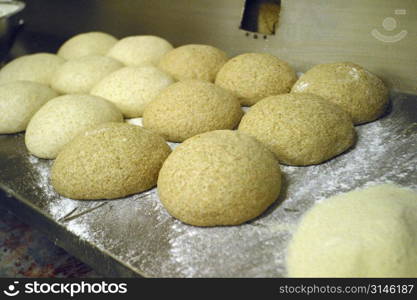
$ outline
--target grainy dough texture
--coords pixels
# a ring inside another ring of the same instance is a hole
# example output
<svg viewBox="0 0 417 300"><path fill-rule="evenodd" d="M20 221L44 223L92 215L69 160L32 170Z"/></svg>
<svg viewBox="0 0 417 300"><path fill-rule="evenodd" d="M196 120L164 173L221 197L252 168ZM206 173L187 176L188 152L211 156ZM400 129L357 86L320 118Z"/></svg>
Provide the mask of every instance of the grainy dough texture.
<svg viewBox="0 0 417 300"><path fill-rule="evenodd" d="M58 96L56 92L47 86L39 83L26 81L17 81L1 84L0 85L0 134L9 133L16 133L25 130L29 121L39 108L49 100Z"/></svg>
<svg viewBox="0 0 417 300"><path fill-rule="evenodd" d="M110 102L102 98L89 95L75 94L73 95L66 95L55 98L46 103L32 118L28 124L25 136L25 142L29 152L38 157L51 159L55 158L65 145L69 142L76 136L92 126L107 122L123 122L123 117L120 111Z"/></svg>
<svg viewBox="0 0 417 300"><path fill-rule="evenodd" d="M221 67L225 64L228 58L225 52L219 49L209 45L189 44L190 45L185 45L172 50L164 55L159 63L159 67L179 81L192 79L196 79L214 82L216 76Z"/></svg>
<svg viewBox="0 0 417 300"><path fill-rule="evenodd" d="M175 83L164 90L152 101L146 107L143 116L143 121L144 127L152 130L158 133L169 141L180 142L197 134L220 129L234 129L238 124L243 114L238 100L232 93L217 86L209 82L197 80L189 80Z"/></svg>
<svg viewBox="0 0 417 300"><path fill-rule="evenodd" d="M200 226L235 225L245 222L258 216L268 208L277 198L280 192L281 180L280 167L273 154L255 139L245 134L229 130L219 130L197 135L187 140L176 148L163 165L160 172L158 182L158 193L161 201L170 214L185 223Z"/></svg>
<svg viewBox="0 0 417 300"><path fill-rule="evenodd" d="M159 170L171 151L170 147L166 143L160 136L140 127L124 123L105 123L93 128L82 134L69 143L58 156L53 165L51 175L51 182L56 191L66 197L77 199L106 199L119 198L149 189L156 185Z"/></svg>
<svg viewBox="0 0 417 300"><path fill-rule="evenodd" d="M321 163L343 152L353 145L355 140L355 130L349 114L337 105L325 100L319 96L305 93L296 93L268 97L254 105L243 117L238 130L254 137L263 143L276 155L280 162L291 165L308 165Z"/></svg>
<svg viewBox="0 0 417 300"><path fill-rule="evenodd" d="M128 66L140 66L148 64L158 65L161 58L164 54L173 49L173 46L165 39L155 36L149 36L146 35L142 36L132 36L124 38L119 41L109 50L108 55L122 62Z"/></svg>
<svg viewBox="0 0 417 300"><path fill-rule="evenodd" d="M67 61L60 67L54 75L51 82L51 87L63 94L89 93L93 86L106 76L115 71L123 67L123 64L116 60L105 56L89 55Z"/></svg>
<svg viewBox="0 0 417 300"><path fill-rule="evenodd" d="M247 53L235 57L228 61L220 70L217 75L215 82L218 85L233 92L241 100L241 105L250 106L256 103L267 96L288 93L296 80L296 75L293 69L285 62L272 55L263 53Z"/></svg>
<svg viewBox="0 0 417 300"><path fill-rule="evenodd" d="M133 118L142 116L145 106L151 101L164 89L174 82L171 76L152 66L145 66L143 67L126 67L118 70L110 74L104 78L96 85L92 89L91 94L105 98L112 102L121 110L125 117L129 118Z"/></svg>
<svg viewBox="0 0 417 300"><path fill-rule="evenodd" d="M4 66L0 71L0 83L4 83L18 80L31 81L43 84L50 85L51 80L56 71L65 61L64 59L54 54L46 53L38 53L36 54L24 55L13 60Z"/></svg>
<svg viewBox="0 0 417 300"><path fill-rule="evenodd" d="M345 110L351 115L354 124L359 124L369 122L375 120L383 114L387 106L388 100L388 90L384 83L379 78L362 67L356 64L348 62L342 62L338 63L332 63L316 65L300 77L293 87L291 92L299 92L312 93L321 96L327 100L337 104Z"/></svg>
<svg viewBox="0 0 417 300"><path fill-rule="evenodd" d="M113 36L109 34L101 32L88 32L76 35L66 41L59 49L57 54L62 57L66 59L72 59L90 55L106 55L110 48L116 44L118 40Z"/></svg>
<svg viewBox="0 0 417 300"><path fill-rule="evenodd" d="M417 277L417 192L389 184L383 184L338 195L315 205L302 219L290 244L287 261L288 277Z"/></svg>

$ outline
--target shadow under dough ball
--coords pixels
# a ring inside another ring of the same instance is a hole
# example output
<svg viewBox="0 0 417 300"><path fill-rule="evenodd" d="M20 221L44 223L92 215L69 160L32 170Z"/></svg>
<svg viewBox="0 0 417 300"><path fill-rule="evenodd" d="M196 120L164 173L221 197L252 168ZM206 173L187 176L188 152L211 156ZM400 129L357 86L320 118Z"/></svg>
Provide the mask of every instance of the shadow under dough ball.
<svg viewBox="0 0 417 300"><path fill-rule="evenodd" d="M67 145L60 153L53 164L51 176L51 182L56 191L66 197L77 199L109 199L118 198L148 190L156 185L159 170L171 151L166 142L158 135L141 127L124 123L105 123L91 129L79 136Z"/></svg>
<svg viewBox="0 0 417 300"><path fill-rule="evenodd" d="M375 120L381 116L386 109L388 102L388 90L382 80L362 67L356 64L348 62L334 63L322 64L315 66L300 77L293 87L291 92L302 92L315 94L338 105L350 114L354 124L359 124L369 122Z"/></svg>
<svg viewBox="0 0 417 300"><path fill-rule="evenodd" d="M259 216L263 212L278 198L281 185L281 176L279 164L272 153L254 138L236 131L226 130L218 130L194 136L177 147L164 163L158 178L158 192L161 202L171 215L185 223L198 226L237 225Z"/></svg>
<svg viewBox="0 0 417 300"><path fill-rule="evenodd" d="M222 129L234 129L238 124L243 114L239 101L233 94L209 82L197 80L189 80L175 83L164 90L152 101L145 107L143 118L143 124L145 128L151 129L170 141L177 142L181 142L188 138L200 133Z"/></svg>
<svg viewBox="0 0 417 300"><path fill-rule="evenodd" d="M353 145L355 141L355 130L349 115L337 105L325 100L319 96L305 93L294 93L268 97L254 105L243 117L239 126L238 130L253 136L269 148L276 156L280 162L290 165L308 165L321 163L343 152Z"/></svg>

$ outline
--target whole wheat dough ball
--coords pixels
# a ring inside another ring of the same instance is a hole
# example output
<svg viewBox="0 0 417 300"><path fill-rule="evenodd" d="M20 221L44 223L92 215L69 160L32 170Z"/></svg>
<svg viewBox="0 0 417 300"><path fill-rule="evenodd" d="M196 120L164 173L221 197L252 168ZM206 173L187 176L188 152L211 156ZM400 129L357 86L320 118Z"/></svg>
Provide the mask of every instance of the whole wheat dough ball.
<svg viewBox="0 0 417 300"><path fill-rule="evenodd" d="M214 82L216 75L220 69L226 62L228 60L226 53L219 49L208 45L191 44L189 45L185 45L174 49L164 55L159 63L159 67L179 81L191 79L196 79Z"/></svg>
<svg viewBox="0 0 417 300"><path fill-rule="evenodd" d="M104 78L92 89L91 94L105 98L112 102L121 110L125 117L129 118L133 118L142 116L145 106L151 101L164 89L174 82L171 76L170 76L153 66L144 66L142 67L126 67L118 70L110 74Z"/></svg>
<svg viewBox="0 0 417 300"><path fill-rule="evenodd" d="M102 98L89 95L76 94L60 96L49 101L37 111L30 121L27 127L25 137L25 142L29 152L38 157L51 159L55 158L65 145L73 139L77 135L92 126L110 121L123 122L123 117L119 110L110 102Z"/></svg>
<svg viewBox="0 0 417 300"><path fill-rule="evenodd" d="M6 64L0 71L0 83L3 83L20 80L27 81L31 81L43 84L50 85L51 80L56 71L65 61L64 59L54 54L46 53L38 53L36 54L32 54L19 57Z"/></svg>
<svg viewBox="0 0 417 300"><path fill-rule="evenodd" d="M164 54L173 49L173 46L165 39L155 36L142 35L144 36L132 36L124 38L117 42L109 51L107 55L116 59L128 66L141 66L147 64L152 64L157 65Z"/></svg>
<svg viewBox="0 0 417 300"><path fill-rule="evenodd" d="M228 130L219 130L197 135L187 140L176 148L164 163L159 174L158 183L158 191L161 202L170 214L185 223L198 226L235 225L245 222L258 216L268 208L277 198L280 192L281 180L280 167L273 154L260 143L251 137L240 132Z"/></svg>
<svg viewBox="0 0 417 300"><path fill-rule="evenodd" d="M164 139L152 132L137 126L124 123L105 123L91 129L77 137L72 141L60 152L53 165L51 175L51 182L56 191L66 197L77 199L109 199L122 197L149 189L156 185L159 170L171 151Z"/></svg>
<svg viewBox="0 0 417 300"><path fill-rule="evenodd" d="M417 277L417 192L390 184L382 184L367 188L353 191L332 197L313 206L302 219L290 243L287 259L288 277Z"/></svg>
<svg viewBox="0 0 417 300"><path fill-rule="evenodd" d="M89 93L93 86L106 76L115 71L123 67L122 63L114 59L104 56L90 55L74 59L69 60L62 65L57 71L52 79L51 84L52 88L64 94L85 93Z"/></svg>
<svg viewBox="0 0 417 300"><path fill-rule="evenodd" d="M59 49L57 54L62 57L69 60L70 59L78 58L83 56L92 55L106 55L110 48L116 44L118 40L113 36L109 34L101 32L88 32L75 35L66 41Z"/></svg>
<svg viewBox="0 0 417 300"><path fill-rule="evenodd" d="M58 96L56 92L47 86L39 83L27 81L17 81L0 84L0 134L9 133L16 133L25 130L29 121L32 117L40 108L43 105L49 100Z"/></svg>
<svg viewBox="0 0 417 300"><path fill-rule="evenodd" d="M209 82L197 80L189 80L175 83L164 90L152 101L146 106L143 116L143 123L144 127L156 132L169 141L180 142L197 134L220 129L234 129L238 124L243 114L238 100L233 94Z"/></svg>
<svg viewBox="0 0 417 300"><path fill-rule="evenodd" d="M265 144L271 151L275 153L280 162L291 165L308 165L321 163L343 152L353 145L355 140L355 130L349 115L337 105L325 100L319 96L305 93L287 94L268 97L254 105L243 117L239 127L239 131L249 134Z"/></svg>
<svg viewBox="0 0 417 300"><path fill-rule="evenodd" d="M342 62L338 63L330 63L317 65L302 75L292 88L292 92L301 92L312 93L321 96L327 100L337 104L345 110L351 115L354 124L359 124L375 120L383 114L387 106L388 100L388 90L384 83L376 76L360 66L349 62Z"/></svg>
<svg viewBox="0 0 417 300"><path fill-rule="evenodd" d="M220 70L217 75L215 82L218 85L233 92L240 100L242 105L251 106L267 96L288 93L296 80L296 75L293 69L285 62L272 55L263 53L247 53L235 57L228 61Z"/></svg>

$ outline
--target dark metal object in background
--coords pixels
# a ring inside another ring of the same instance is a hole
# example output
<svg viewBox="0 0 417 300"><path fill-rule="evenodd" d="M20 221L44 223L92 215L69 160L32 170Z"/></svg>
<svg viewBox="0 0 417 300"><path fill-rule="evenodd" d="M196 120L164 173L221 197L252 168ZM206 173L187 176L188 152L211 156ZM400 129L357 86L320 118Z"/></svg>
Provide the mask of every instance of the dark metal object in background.
<svg viewBox="0 0 417 300"><path fill-rule="evenodd" d="M9 51L13 44L17 35L22 28L24 23L21 17L21 13L25 6L24 2L16 1L0 1L0 62L4 62L8 55Z"/></svg>

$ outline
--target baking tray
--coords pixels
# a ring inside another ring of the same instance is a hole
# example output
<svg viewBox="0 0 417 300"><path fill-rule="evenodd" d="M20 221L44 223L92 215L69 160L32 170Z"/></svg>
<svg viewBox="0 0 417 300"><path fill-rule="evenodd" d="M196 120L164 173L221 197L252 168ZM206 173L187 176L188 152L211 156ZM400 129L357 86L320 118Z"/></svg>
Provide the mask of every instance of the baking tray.
<svg viewBox="0 0 417 300"><path fill-rule="evenodd" d="M83 201L67 199L56 194L49 183L49 172L52 161L40 159L28 154L24 144L24 134L0 135L0 186L5 192L1 198L1 204L12 211L25 222L43 231L53 241L81 259L106 276L195 277L285 277L285 258L287 246L297 222L304 212L316 202L333 195L376 183L391 182L417 190L417 96L395 93L391 93L391 106L385 116L374 122L356 127L359 140L353 149L321 165L305 167L282 166L284 181L280 198L264 214L252 221L239 226L203 228L186 225L171 217L161 205L155 189L122 199L101 201Z"/></svg>

